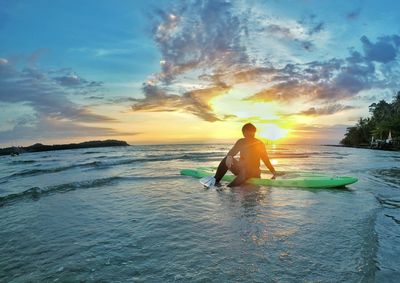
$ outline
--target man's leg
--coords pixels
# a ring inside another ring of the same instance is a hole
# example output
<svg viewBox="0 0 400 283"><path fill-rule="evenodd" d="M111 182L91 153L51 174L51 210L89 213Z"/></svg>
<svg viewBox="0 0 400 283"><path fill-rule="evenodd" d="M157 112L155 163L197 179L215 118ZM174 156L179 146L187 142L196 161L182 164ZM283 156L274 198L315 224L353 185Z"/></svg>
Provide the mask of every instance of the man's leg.
<svg viewBox="0 0 400 283"><path fill-rule="evenodd" d="M246 182L247 178L246 169L243 163L240 162L233 158L233 163L230 169L229 169L233 174L237 176L228 186L232 187L236 186L240 186L242 184ZM217 169L216 173L214 177L216 181L216 184L219 183L228 170L228 168L226 165L226 156L220 163Z"/></svg>
<svg viewBox="0 0 400 283"><path fill-rule="evenodd" d="M216 183L219 183L220 181L226 173L228 171L228 167L226 165L226 158L227 157L223 158L218 167L216 173L214 177L216 181Z"/></svg>
<svg viewBox="0 0 400 283"><path fill-rule="evenodd" d="M237 161L235 158L233 162L233 163L230 169L230 171L237 177L227 186L232 187L239 186L246 182L247 180L247 175L246 168L243 162Z"/></svg>

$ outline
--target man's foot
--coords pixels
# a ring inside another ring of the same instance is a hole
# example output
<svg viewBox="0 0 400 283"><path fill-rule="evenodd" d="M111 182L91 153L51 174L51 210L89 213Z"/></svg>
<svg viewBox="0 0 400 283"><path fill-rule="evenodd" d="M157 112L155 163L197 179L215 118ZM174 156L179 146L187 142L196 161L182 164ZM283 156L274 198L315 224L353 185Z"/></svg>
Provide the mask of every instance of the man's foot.
<svg viewBox="0 0 400 283"><path fill-rule="evenodd" d="M210 176L202 178L201 177L200 182L201 184L206 187L209 188L214 186L216 181L214 177Z"/></svg>

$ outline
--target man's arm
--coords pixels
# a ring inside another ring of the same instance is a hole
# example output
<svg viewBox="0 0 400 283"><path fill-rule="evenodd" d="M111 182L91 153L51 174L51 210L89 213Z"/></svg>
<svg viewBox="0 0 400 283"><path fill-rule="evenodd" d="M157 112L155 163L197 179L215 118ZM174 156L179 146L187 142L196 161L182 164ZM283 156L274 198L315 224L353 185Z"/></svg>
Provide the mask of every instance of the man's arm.
<svg viewBox="0 0 400 283"><path fill-rule="evenodd" d="M231 149L228 153L227 156L231 156L234 157L240 150L240 140L238 140Z"/></svg>
<svg viewBox="0 0 400 283"><path fill-rule="evenodd" d="M231 167L233 162L233 158L240 150L240 140L238 140L228 153L226 157L226 164L229 169Z"/></svg>
<svg viewBox="0 0 400 283"><path fill-rule="evenodd" d="M263 162L272 174L275 176L277 173L272 164L271 163L269 158L264 144L262 144L262 149L261 158Z"/></svg>

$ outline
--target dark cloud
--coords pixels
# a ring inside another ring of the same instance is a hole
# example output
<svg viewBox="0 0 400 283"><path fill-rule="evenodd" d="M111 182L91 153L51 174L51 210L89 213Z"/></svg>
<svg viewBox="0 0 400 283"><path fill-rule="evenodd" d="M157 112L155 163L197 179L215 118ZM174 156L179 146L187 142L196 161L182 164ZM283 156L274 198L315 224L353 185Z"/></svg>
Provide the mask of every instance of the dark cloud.
<svg viewBox="0 0 400 283"><path fill-rule="evenodd" d="M265 30L269 33L274 34L279 36L293 39L295 37L289 28L285 27L275 24L271 24L267 26Z"/></svg>
<svg viewBox="0 0 400 283"><path fill-rule="evenodd" d="M354 107L352 106L337 104L334 104L318 108L312 107L306 110L302 111L296 114L311 116L331 115L333 114L347 110L354 109Z"/></svg>
<svg viewBox="0 0 400 283"><path fill-rule="evenodd" d="M314 45L312 45L314 44L310 41L304 40L306 41L301 41L301 45L303 48L304 49L308 51L311 51L312 50Z"/></svg>
<svg viewBox="0 0 400 283"><path fill-rule="evenodd" d="M298 44L299 46L305 50L310 51L313 49L314 45L311 40L305 40L300 38L299 35L292 31L290 28L283 26L275 24L269 24L264 30L269 34L275 36L279 38L288 40ZM323 29L323 23L320 23L313 27L312 27L308 33L308 35L311 35L320 31Z"/></svg>
<svg viewBox="0 0 400 283"><path fill-rule="evenodd" d="M350 12L346 14L346 18L349 20L354 20L358 18L360 14L361 10L362 9L355 9L357 10L350 11Z"/></svg>
<svg viewBox="0 0 400 283"><path fill-rule="evenodd" d="M106 97L99 95L93 95L86 98L89 98L87 99L94 100L102 100Z"/></svg>
<svg viewBox="0 0 400 283"><path fill-rule="evenodd" d="M395 60L397 55L399 51L400 41L400 37L397 35L390 36L385 36L379 37L376 43L372 43L366 36L361 37L361 41L363 45L363 49L365 54L365 58L370 61L374 61L383 63L387 63Z"/></svg>
<svg viewBox="0 0 400 283"><path fill-rule="evenodd" d="M259 101L287 101L302 98L309 101L319 100L324 101L333 101L341 99L347 99L355 96L362 91L374 88L396 88L400 87L398 72L392 70L399 65L387 64L396 62L396 58L400 44L400 37L396 35L379 37L376 43L372 43L365 36L361 38L363 45L363 54L353 49L349 49L349 56L344 59L333 59L326 61L316 61L304 64L287 64L284 68L278 69L269 68L267 72L276 74L265 81L268 85L268 87L246 99L248 100ZM379 66L376 62L384 64Z"/></svg>
<svg viewBox="0 0 400 283"><path fill-rule="evenodd" d="M103 86L103 82L93 81L89 81L75 74L67 74L59 77L55 77L54 80L56 81L61 85L65 87L75 88L86 89L90 88L91 92L93 92L94 88L98 88Z"/></svg>
<svg viewBox="0 0 400 283"><path fill-rule="evenodd" d="M317 15L316 15L312 13L305 16L299 21L297 22L308 29L307 34L311 36L312 35L320 32L324 30L325 28L325 23L322 21L317 21Z"/></svg>
<svg viewBox="0 0 400 283"><path fill-rule="evenodd" d="M342 61L337 66L338 60L324 62L315 62L307 64L299 64L294 68L285 68L278 70L279 74L271 78L269 82L270 86L245 100L262 101L287 101L302 98L311 101L316 100L333 101L339 99L345 99L354 96L362 90L370 89L376 81L374 65L366 64L348 64L348 62Z"/></svg>
<svg viewBox="0 0 400 283"><path fill-rule="evenodd" d="M135 111L158 112L180 111L184 111L195 115L206 121L212 122L220 120L213 112L208 102L212 98L223 94L230 90L229 86L222 84L208 88L189 91L181 95L168 94L162 89L156 86L147 84L143 86L143 91L145 94L145 98L141 99L133 99L137 102L131 107Z"/></svg>
<svg viewBox="0 0 400 283"><path fill-rule="evenodd" d="M61 84L62 86L73 87L79 86L86 82L82 80L82 79L75 75L71 75L67 76L64 76L55 78L55 80Z"/></svg>
<svg viewBox="0 0 400 283"><path fill-rule="evenodd" d="M224 115L223 118L223 120L235 119L239 117L237 115L229 114L228 115Z"/></svg>
<svg viewBox="0 0 400 283"><path fill-rule="evenodd" d="M309 33L310 35L321 32L325 27L325 23L323 22L319 22L317 23L311 27Z"/></svg>

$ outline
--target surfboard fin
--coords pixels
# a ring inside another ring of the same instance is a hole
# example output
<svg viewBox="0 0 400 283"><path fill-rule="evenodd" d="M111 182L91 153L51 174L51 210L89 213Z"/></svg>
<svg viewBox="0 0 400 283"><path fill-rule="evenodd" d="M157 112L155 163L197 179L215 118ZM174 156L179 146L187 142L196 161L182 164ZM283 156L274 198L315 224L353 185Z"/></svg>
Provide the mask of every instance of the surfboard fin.
<svg viewBox="0 0 400 283"><path fill-rule="evenodd" d="M215 182L216 182L215 178L211 176L208 176L200 179L200 183L204 186L208 188L215 186Z"/></svg>

